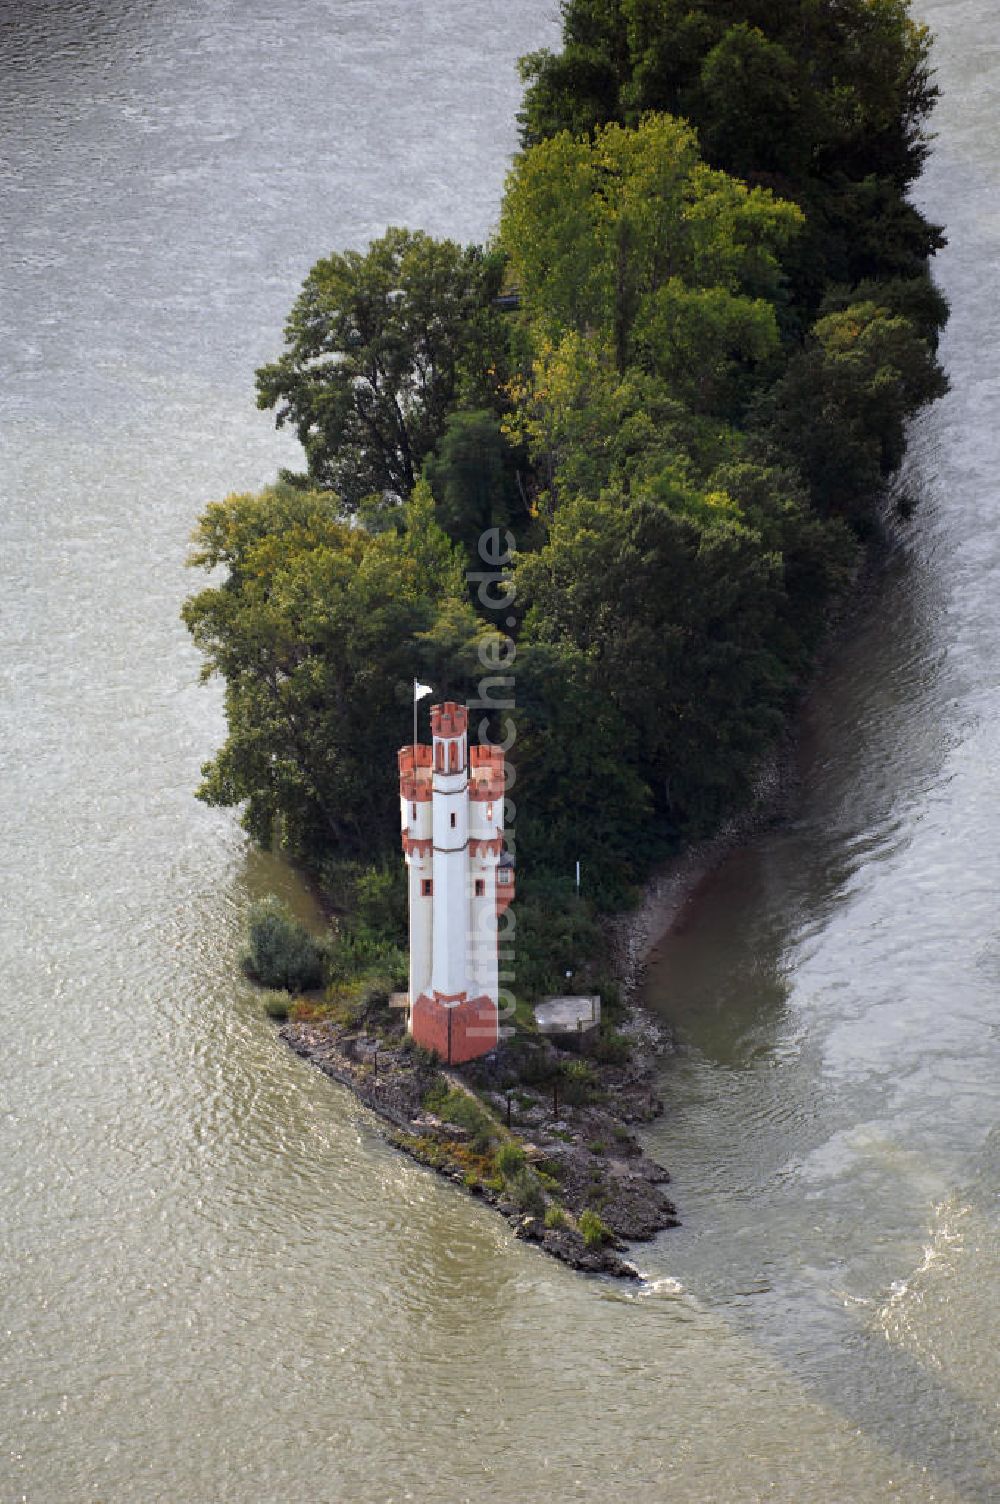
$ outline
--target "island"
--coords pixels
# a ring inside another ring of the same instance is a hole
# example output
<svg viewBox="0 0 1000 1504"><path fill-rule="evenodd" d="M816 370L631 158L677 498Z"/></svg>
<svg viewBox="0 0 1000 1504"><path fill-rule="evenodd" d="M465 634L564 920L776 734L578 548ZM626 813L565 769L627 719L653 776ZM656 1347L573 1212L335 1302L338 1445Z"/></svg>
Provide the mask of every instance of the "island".
<svg viewBox="0 0 1000 1504"><path fill-rule="evenodd" d="M936 346L948 312L929 267L944 238L908 197L926 156L934 88L928 35L901 0L847 0L837 6L567 0L562 50L525 57L521 136L490 243L470 246L391 226L364 251L334 251L315 263L287 318L284 352L257 372L257 403L297 432L305 463L260 492L209 504L197 528L190 562L213 575L182 612L209 674L224 680L227 739L205 768L199 798L240 811L250 837L295 861L321 893L331 926L318 943L272 906L252 916L249 964L290 1044L351 1087L394 1126L397 1142L500 1206L521 1233L582 1267L629 1272L623 1246L673 1221L663 1170L645 1159L633 1127L656 1112L653 1029L639 1017L619 938L659 872L754 809L834 621L848 631L859 579L912 507L897 481L910 418L947 388ZM440 878L435 863L452 836L423 826L425 774L489 785L476 811L456 804L455 847L474 840L480 869ZM497 913L500 875L515 888L502 967L454 962L454 931L440 941L433 912ZM465 715L457 764L431 770L409 721L424 689ZM602 1001L587 1042L546 1037L535 1006L565 992ZM400 799L407 862L398 857Z"/></svg>

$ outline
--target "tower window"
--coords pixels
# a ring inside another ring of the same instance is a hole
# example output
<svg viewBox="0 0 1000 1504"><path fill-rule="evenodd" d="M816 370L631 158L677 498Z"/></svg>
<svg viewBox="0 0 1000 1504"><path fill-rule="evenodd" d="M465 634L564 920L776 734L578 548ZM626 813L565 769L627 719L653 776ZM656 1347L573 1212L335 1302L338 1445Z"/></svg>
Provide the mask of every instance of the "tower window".
<svg viewBox="0 0 1000 1504"><path fill-rule="evenodd" d="M480 878L475 880L475 897L481 897L485 896L485 880Z"/></svg>
<svg viewBox="0 0 1000 1504"><path fill-rule="evenodd" d="M417 808L416 803L411 803L411 819L415 821L417 817Z"/></svg>
<svg viewBox="0 0 1000 1504"><path fill-rule="evenodd" d="M457 820L457 815L453 812L450 816L450 825L453 830L456 826Z"/></svg>
<svg viewBox="0 0 1000 1504"><path fill-rule="evenodd" d="M486 818L488 822L492 822L494 815L494 806L492 800L486 804Z"/></svg>
<svg viewBox="0 0 1000 1504"><path fill-rule="evenodd" d="M421 896L432 896L433 890L433 886L432 879L421 879Z"/></svg>

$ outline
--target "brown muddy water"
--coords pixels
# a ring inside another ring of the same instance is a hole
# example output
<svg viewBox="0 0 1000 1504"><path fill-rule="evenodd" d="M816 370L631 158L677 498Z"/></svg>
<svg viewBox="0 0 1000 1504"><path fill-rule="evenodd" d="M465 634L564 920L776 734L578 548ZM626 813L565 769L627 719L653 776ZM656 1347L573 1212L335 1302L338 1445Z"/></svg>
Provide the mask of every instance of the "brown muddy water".
<svg viewBox="0 0 1000 1504"><path fill-rule="evenodd" d="M248 851L233 819L191 799L199 765L223 732L219 692L197 685L198 662L178 621L186 537L205 499L266 482L294 450L253 407L252 368L278 349L282 318L314 258L403 222L471 239L489 232L514 135L515 55L555 39L555 4L338 0L27 3L5 7L0 50L4 185L0 722L3 803L0 1112L0 1502L35 1504L519 1500L752 1501L984 1500L997 1496L998 1217L998 745L997 480L1000 15L984 3L928 3L945 95L922 201L951 228L939 275L955 307L944 350L955 389L916 429L906 484L922 503L875 602L810 703L802 752L802 798L789 825L760 837L708 882L659 953L647 994L681 1041L662 1073L668 1113L648 1137L672 1168L685 1227L636 1252L650 1279L637 1293L581 1279L515 1241L494 1216L387 1148L363 1110L281 1047L234 968L246 904L275 887L308 904L281 865Z"/></svg>

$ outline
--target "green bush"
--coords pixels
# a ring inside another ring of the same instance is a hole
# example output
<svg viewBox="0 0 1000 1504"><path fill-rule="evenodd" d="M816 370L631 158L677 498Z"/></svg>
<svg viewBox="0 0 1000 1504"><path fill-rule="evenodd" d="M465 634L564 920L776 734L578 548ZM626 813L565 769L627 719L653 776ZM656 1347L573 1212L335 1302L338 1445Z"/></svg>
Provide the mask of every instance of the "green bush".
<svg viewBox="0 0 1000 1504"><path fill-rule="evenodd" d="M537 1178L529 1168L525 1167L507 1182L507 1187L519 1209L527 1215L534 1217L544 1216L546 1202L543 1190Z"/></svg>
<svg viewBox="0 0 1000 1504"><path fill-rule="evenodd" d="M599 1247L610 1241L613 1236L611 1230L597 1213L588 1208L580 1213L578 1220L578 1227L586 1247L591 1249Z"/></svg>
<svg viewBox="0 0 1000 1504"><path fill-rule="evenodd" d="M242 958L242 965L247 974L267 987L297 993L321 986L324 980L325 950L299 922L292 918L283 904L273 896L253 905L249 913L247 946Z"/></svg>
<svg viewBox="0 0 1000 1504"><path fill-rule="evenodd" d="M568 1223L567 1213L561 1204L553 1202L548 1207L545 1213L544 1224L547 1229L558 1229L566 1227Z"/></svg>
<svg viewBox="0 0 1000 1504"><path fill-rule="evenodd" d="M522 1146L509 1142L500 1146L495 1157L496 1170L507 1179L513 1178L522 1170L525 1164L525 1154Z"/></svg>
<svg viewBox="0 0 1000 1504"><path fill-rule="evenodd" d="M408 909L406 868L402 860L394 860L388 864L363 870L357 877L355 884L355 902L359 928L384 938L388 943L404 948L408 942Z"/></svg>
<svg viewBox="0 0 1000 1504"><path fill-rule="evenodd" d="M292 996L285 990L270 990L265 993L262 1001L266 1016L277 1021L284 1021L288 1019L292 1004Z"/></svg>
<svg viewBox="0 0 1000 1504"><path fill-rule="evenodd" d="M445 1082L440 1079L428 1090L423 1099L423 1107L445 1122L464 1128L471 1133L470 1146L474 1152L484 1154L491 1150L496 1134L496 1124L485 1108L474 1098L462 1091L448 1088Z"/></svg>
<svg viewBox="0 0 1000 1504"><path fill-rule="evenodd" d="M631 1047L626 1036L610 1028L601 1032L592 1049L593 1057L601 1063L619 1065L627 1063L631 1052Z"/></svg>
<svg viewBox="0 0 1000 1504"><path fill-rule="evenodd" d="M391 940L369 928L345 923L338 932L330 950L329 965L330 974L336 980L346 981L365 975L384 976L391 991L406 986L408 977L408 958L406 952Z"/></svg>
<svg viewBox="0 0 1000 1504"><path fill-rule="evenodd" d="M560 1092L565 1102L570 1105L585 1105L591 1101L598 1084L596 1073L591 1065L583 1060L575 1060L563 1065Z"/></svg>

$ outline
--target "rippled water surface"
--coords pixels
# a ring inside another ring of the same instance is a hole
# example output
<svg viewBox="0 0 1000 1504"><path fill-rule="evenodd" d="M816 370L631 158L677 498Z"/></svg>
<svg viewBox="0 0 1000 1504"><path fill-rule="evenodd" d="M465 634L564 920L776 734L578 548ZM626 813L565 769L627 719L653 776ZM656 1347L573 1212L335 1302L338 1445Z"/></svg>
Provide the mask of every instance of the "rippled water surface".
<svg viewBox="0 0 1000 1504"><path fill-rule="evenodd" d="M685 1227L638 1253L651 1278L638 1296L576 1277L512 1240L499 1221L386 1148L354 1100L287 1055L234 973L242 915L254 894L278 889L309 903L280 865L247 852L233 821L190 798L200 763L220 740L221 710L178 623L186 538L205 499L263 483L294 451L252 404L252 368L277 350L284 313L315 256L403 222L470 239L489 232L514 132L517 54L555 39L555 4L356 0L27 3L4 7L0 44L3 182L0 752L3 797L0 1112L0 1502L532 1500L985 1500L996 1496L998 1252L997 819L996 407L1000 334L996 59L1000 20L985 3L929 3L945 97L922 201L951 228L939 275L955 306L945 350L954 390L916 429L907 485L922 505L881 591L809 707L797 816L723 867L661 947L649 1000L675 1024L683 1049L663 1067L668 1114L649 1136L673 1169Z"/></svg>

